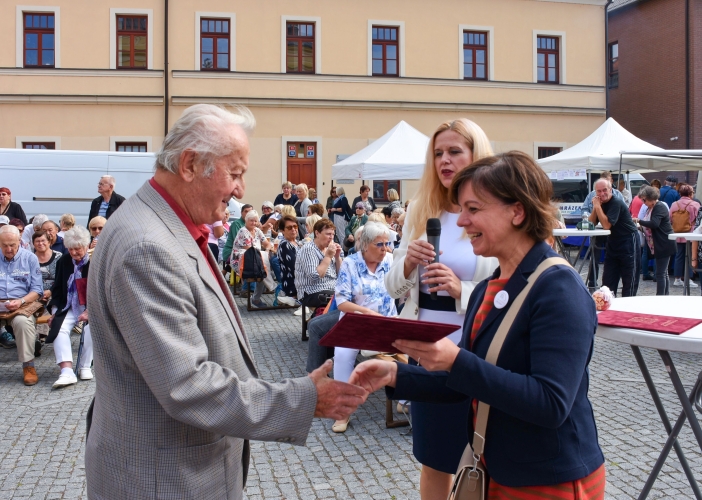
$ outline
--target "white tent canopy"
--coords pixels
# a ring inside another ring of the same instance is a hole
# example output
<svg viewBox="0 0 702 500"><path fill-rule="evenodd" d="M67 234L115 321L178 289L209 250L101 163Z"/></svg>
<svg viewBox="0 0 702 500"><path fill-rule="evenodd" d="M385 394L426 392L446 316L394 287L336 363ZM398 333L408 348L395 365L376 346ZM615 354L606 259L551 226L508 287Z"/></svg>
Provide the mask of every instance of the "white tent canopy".
<svg viewBox="0 0 702 500"><path fill-rule="evenodd" d="M636 151L641 154L634 156L623 156L622 161L622 170L655 170L656 158L641 156L642 152L659 152L664 150L640 139L620 125L612 118L608 118L598 129L577 144L555 155L537 161L546 172L577 169L594 170L619 170L619 151Z"/></svg>
<svg viewBox="0 0 702 500"><path fill-rule="evenodd" d="M381 180L390 179L404 180L421 178L424 169L429 138L404 121L400 121L397 125L380 138L356 153L333 165L332 170L332 180L347 179Z"/></svg>

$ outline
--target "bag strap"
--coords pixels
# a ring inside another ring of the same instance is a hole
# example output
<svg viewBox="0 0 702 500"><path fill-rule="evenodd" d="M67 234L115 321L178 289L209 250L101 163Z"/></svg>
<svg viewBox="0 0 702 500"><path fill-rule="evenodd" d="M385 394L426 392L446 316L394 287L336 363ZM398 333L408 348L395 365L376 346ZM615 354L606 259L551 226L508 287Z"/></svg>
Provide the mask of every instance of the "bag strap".
<svg viewBox="0 0 702 500"><path fill-rule="evenodd" d="M495 365L507 335L531 288L545 270L551 267L559 265L564 265L572 267L563 257L552 257L543 261L530 276L527 284L524 289L520 292L510 307L507 312L490 344L485 360L489 363ZM475 463L477 463L484 450L487 422L490 409L490 405L483 402L479 402L472 446L475 459Z"/></svg>

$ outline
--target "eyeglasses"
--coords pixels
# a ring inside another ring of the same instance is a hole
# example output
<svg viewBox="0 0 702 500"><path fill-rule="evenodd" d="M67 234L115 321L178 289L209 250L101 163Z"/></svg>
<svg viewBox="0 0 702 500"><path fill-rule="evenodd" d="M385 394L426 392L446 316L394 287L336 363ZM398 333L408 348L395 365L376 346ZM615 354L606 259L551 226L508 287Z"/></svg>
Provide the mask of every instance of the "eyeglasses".
<svg viewBox="0 0 702 500"><path fill-rule="evenodd" d="M378 243L373 243L377 248L381 249L384 247L390 248L392 245L392 243L390 242L380 242Z"/></svg>
<svg viewBox="0 0 702 500"><path fill-rule="evenodd" d="M287 226L283 228L286 230L291 230L289 229L297 230L298 228L298 226L296 225L290 225L292 226Z"/></svg>
<svg viewBox="0 0 702 500"><path fill-rule="evenodd" d="M96 226L89 228L92 230L102 230L103 228L103 226L98 227Z"/></svg>

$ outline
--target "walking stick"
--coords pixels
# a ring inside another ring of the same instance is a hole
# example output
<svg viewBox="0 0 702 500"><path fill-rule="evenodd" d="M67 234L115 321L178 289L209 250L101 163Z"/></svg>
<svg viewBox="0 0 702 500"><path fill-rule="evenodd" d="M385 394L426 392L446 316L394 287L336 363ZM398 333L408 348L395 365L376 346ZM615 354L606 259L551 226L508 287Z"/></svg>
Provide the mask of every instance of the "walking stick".
<svg viewBox="0 0 702 500"><path fill-rule="evenodd" d="M80 360L84 344L85 324L86 326L87 322L84 322L83 326L81 328L81 332L78 352L76 362L74 369L74 373L78 378L78 372L80 364Z"/></svg>

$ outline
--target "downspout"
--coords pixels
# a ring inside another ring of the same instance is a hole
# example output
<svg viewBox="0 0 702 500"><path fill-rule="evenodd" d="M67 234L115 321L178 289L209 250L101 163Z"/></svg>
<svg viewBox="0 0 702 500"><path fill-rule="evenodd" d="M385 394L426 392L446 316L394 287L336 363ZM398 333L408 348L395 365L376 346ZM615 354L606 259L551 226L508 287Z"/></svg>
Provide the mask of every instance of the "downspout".
<svg viewBox="0 0 702 500"><path fill-rule="evenodd" d="M169 76L168 72L169 68L168 49L168 34L169 30L168 25L168 21L169 17L168 12L168 0L165 0L164 26L164 138L168 134L169 128Z"/></svg>
<svg viewBox="0 0 702 500"><path fill-rule="evenodd" d="M604 10L605 20L605 83L606 105L606 118L610 118L609 93L609 49L608 26L608 9L609 5L614 1L612 0L607 0Z"/></svg>
<svg viewBox="0 0 702 500"><path fill-rule="evenodd" d="M686 79L686 149L691 149L691 119L690 112L691 114L690 83L690 39L690 0L685 0L685 37L686 41L685 46L685 51L686 71L685 73Z"/></svg>

